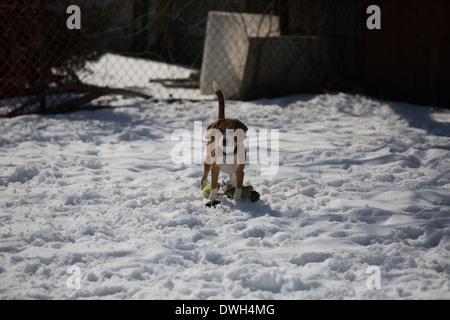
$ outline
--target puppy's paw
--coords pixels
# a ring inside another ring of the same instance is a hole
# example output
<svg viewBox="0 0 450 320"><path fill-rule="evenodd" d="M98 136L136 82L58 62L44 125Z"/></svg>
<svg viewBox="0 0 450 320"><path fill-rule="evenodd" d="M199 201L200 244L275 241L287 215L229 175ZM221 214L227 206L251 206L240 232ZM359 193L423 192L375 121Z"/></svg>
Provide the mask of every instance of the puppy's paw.
<svg viewBox="0 0 450 320"><path fill-rule="evenodd" d="M217 200L211 200L213 201L209 201L204 205L210 208L213 207L215 208L218 204L221 204L221 202Z"/></svg>
<svg viewBox="0 0 450 320"><path fill-rule="evenodd" d="M260 194L256 191L251 191L249 195L249 198L251 202L257 202L260 198Z"/></svg>
<svg viewBox="0 0 450 320"><path fill-rule="evenodd" d="M203 180L205 181L201 181L201 190L202 190L209 184L207 180Z"/></svg>

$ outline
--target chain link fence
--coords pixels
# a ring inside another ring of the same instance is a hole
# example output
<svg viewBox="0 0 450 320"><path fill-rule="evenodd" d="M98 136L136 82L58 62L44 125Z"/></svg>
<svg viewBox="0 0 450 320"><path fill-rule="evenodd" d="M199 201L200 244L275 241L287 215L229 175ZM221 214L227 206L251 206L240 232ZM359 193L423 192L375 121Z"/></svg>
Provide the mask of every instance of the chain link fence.
<svg viewBox="0 0 450 320"><path fill-rule="evenodd" d="M72 111L88 105L92 107L110 105L116 95L133 95L143 98L172 99L210 99L212 92L211 84L214 79L221 85L227 98L244 100L331 89L347 89L353 85L356 54L358 0L327 1L323 0L264 0L260 1L242 0L80 0L3 0L0 6L0 116L13 116L26 113L51 113ZM80 29L68 29L68 19L78 18L66 9L73 4L80 8Z"/></svg>

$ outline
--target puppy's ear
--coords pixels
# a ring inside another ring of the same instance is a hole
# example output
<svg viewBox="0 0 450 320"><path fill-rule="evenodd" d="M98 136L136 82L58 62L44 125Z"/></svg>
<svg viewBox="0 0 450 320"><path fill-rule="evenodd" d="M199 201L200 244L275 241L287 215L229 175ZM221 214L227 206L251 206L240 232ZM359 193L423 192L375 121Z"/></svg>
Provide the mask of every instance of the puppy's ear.
<svg viewBox="0 0 450 320"><path fill-rule="evenodd" d="M218 120L216 120L214 121L208 125L207 130L212 129L218 129L220 124L220 121Z"/></svg>
<svg viewBox="0 0 450 320"><path fill-rule="evenodd" d="M207 129L204 135L204 138L208 140L209 140L214 137L215 137L217 133L217 129L213 128L208 128L210 129Z"/></svg>
<svg viewBox="0 0 450 320"><path fill-rule="evenodd" d="M221 136L221 133L220 129L221 121L219 120L217 120L208 125L208 126L204 135L204 138L208 140L213 139L214 139L215 136L218 136L220 139L219 132Z"/></svg>
<svg viewBox="0 0 450 320"><path fill-rule="evenodd" d="M229 119L232 121L235 132L235 142L240 141L242 141L246 139L246 134L248 130L247 126L244 124L238 119Z"/></svg>
<svg viewBox="0 0 450 320"><path fill-rule="evenodd" d="M226 125L227 121L226 119L218 119L208 125L207 129L204 136L206 139L210 139L212 137L217 136L220 138L224 133L226 129ZM220 133L220 134L218 133L219 131Z"/></svg>
<svg viewBox="0 0 450 320"><path fill-rule="evenodd" d="M245 132L249 131L248 130L248 127L238 119L233 119L233 123L235 128L237 129L241 129Z"/></svg>

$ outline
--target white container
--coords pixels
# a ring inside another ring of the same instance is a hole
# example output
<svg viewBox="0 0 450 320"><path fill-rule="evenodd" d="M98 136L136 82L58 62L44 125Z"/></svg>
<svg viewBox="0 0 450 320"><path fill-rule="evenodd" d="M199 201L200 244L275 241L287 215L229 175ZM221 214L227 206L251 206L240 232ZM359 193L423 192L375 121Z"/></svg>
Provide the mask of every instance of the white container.
<svg viewBox="0 0 450 320"><path fill-rule="evenodd" d="M271 15L223 12L211 11L208 15L204 48L200 80L200 88L201 94L207 95L214 94L212 86L214 80L221 86L226 99L239 99L240 92L249 48L249 38L254 37L262 38L280 36L279 17Z"/></svg>

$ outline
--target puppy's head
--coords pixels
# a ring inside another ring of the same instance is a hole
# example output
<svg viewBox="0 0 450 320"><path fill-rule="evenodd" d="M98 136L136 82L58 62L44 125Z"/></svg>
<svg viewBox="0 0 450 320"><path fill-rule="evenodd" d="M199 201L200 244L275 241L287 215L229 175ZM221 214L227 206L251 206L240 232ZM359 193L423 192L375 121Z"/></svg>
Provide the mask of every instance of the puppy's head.
<svg viewBox="0 0 450 320"><path fill-rule="evenodd" d="M214 138L214 136L215 130L219 130L222 134L223 135L225 135L228 129L236 130L241 129L245 134L248 130L248 129L246 125L242 123L239 119L235 118L228 118L226 119L219 119L209 124L206 130L204 137L209 140Z"/></svg>
<svg viewBox="0 0 450 320"><path fill-rule="evenodd" d="M224 153L235 152L239 139L239 143L242 143L246 136L248 129L246 125L242 123L239 119L235 118L229 118L225 119L219 119L209 124L206 131L204 136L210 143L214 142L217 137L220 136L220 141L221 147ZM230 142L234 140L234 144Z"/></svg>

